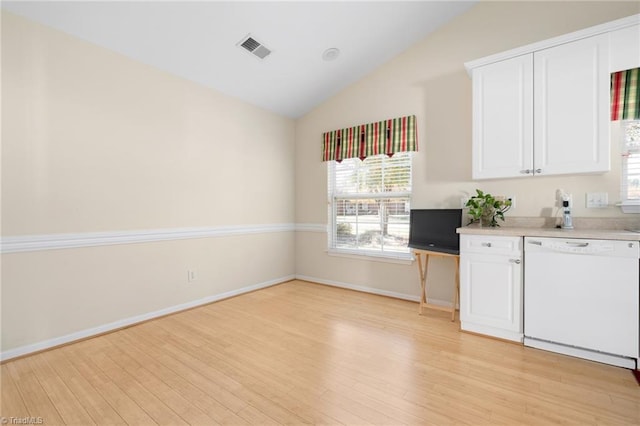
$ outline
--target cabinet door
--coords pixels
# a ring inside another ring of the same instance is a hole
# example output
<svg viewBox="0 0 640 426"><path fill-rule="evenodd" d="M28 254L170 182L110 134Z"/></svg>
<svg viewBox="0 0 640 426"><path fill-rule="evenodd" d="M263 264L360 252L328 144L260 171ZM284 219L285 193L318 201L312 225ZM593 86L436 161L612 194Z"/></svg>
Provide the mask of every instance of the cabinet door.
<svg viewBox="0 0 640 426"><path fill-rule="evenodd" d="M526 176L524 171L533 169L533 57L531 53L521 56L480 67L473 70L473 161L472 174L473 179L479 179Z"/></svg>
<svg viewBox="0 0 640 426"><path fill-rule="evenodd" d="M507 339L521 341L523 328L522 313L522 267L520 259L513 256L471 253L467 255L464 251L461 255L460 274L460 316L463 330L473 331Z"/></svg>
<svg viewBox="0 0 640 426"><path fill-rule="evenodd" d="M636 25L610 32L610 45L611 51L610 72L616 72L640 67L640 24Z"/></svg>
<svg viewBox="0 0 640 426"><path fill-rule="evenodd" d="M610 169L609 116L609 88L610 84L609 65L609 34L602 34L542 50L534 53L534 113L535 119L534 166L542 175L577 173L606 172Z"/></svg>

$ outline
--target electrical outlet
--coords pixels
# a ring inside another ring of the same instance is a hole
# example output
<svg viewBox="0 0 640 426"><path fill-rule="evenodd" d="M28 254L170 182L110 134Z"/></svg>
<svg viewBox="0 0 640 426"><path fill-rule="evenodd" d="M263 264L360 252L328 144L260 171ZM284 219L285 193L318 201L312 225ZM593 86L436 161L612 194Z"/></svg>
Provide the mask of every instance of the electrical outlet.
<svg viewBox="0 0 640 426"><path fill-rule="evenodd" d="M513 196L506 196L506 199L511 201L511 208L514 209L516 208L516 198Z"/></svg>
<svg viewBox="0 0 640 426"><path fill-rule="evenodd" d="M572 199L572 195L567 193L563 190L561 189L557 189L556 192L556 206L560 208L564 208L563 203L564 201L568 201L568 207L571 208L573 207Z"/></svg>
<svg viewBox="0 0 640 426"><path fill-rule="evenodd" d="M187 280L189 283L193 282L197 280L197 274L195 270L188 270L187 273Z"/></svg>
<svg viewBox="0 0 640 426"><path fill-rule="evenodd" d="M573 207L572 195L570 194L565 194L564 197L563 201L568 201L568 208L572 209Z"/></svg>

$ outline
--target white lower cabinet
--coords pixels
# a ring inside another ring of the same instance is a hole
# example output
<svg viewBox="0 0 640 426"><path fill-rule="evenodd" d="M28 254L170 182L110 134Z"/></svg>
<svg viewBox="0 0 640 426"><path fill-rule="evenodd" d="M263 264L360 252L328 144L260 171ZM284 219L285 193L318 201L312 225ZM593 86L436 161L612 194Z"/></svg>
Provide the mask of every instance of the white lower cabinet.
<svg viewBox="0 0 640 426"><path fill-rule="evenodd" d="M523 274L522 237L467 235L462 234L460 238L460 311L461 329L468 331L519 342L523 342Z"/></svg>

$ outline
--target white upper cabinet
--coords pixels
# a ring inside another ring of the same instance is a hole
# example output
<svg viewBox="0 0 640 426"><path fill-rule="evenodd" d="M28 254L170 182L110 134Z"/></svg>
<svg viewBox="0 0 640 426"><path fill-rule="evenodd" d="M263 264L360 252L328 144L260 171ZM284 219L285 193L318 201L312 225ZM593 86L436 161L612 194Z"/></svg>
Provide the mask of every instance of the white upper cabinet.
<svg viewBox="0 0 640 426"><path fill-rule="evenodd" d="M611 61L610 63L611 67L610 71L611 73L640 67L640 25L635 25L610 32L611 53L610 54Z"/></svg>
<svg viewBox="0 0 640 426"><path fill-rule="evenodd" d="M609 34L603 34L539 51L534 53L534 169L537 174L550 175L581 173L607 172L610 168L609 117L610 101Z"/></svg>
<svg viewBox="0 0 640 426"><path fill-rule="evenodd" d="M477 179L505 178L544 175L603 173L610 170L609 112L610 106L610 73L640 66L640 14L476 60L465 64L473 78L473 153L472 178Z"/></svg>
<svg viewBox="0 0 640 426"><path fill-rule="evenodd" d="M511 177L533 168L533 68L532 55L528 54L483 66L473 70L473 179Z"/></svg>

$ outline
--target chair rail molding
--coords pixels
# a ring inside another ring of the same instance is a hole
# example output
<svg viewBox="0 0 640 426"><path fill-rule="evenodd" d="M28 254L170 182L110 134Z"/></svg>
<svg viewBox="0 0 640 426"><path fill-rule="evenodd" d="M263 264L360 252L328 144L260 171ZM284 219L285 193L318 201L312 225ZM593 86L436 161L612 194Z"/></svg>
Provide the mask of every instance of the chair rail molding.
<svg viewBox="0 0 640 426"><path fill-rule="evenodd" d="M328 226L327 224L305 223L296 223L296 231L301 232L315 232L324 233L328 232Z"/></svg>
<svg viewBox="0 0 640 426"><path fill-rule="evenodd" d="M53 234L10 236L2 237L0 244L0 253L4 254L35 251L123 244L140 243L186 239L220 237L279 232L292 232L297 230L297 225L293 223L282 223L278 224L240 225L209 227L175 228L122 231Z"/></svg>

